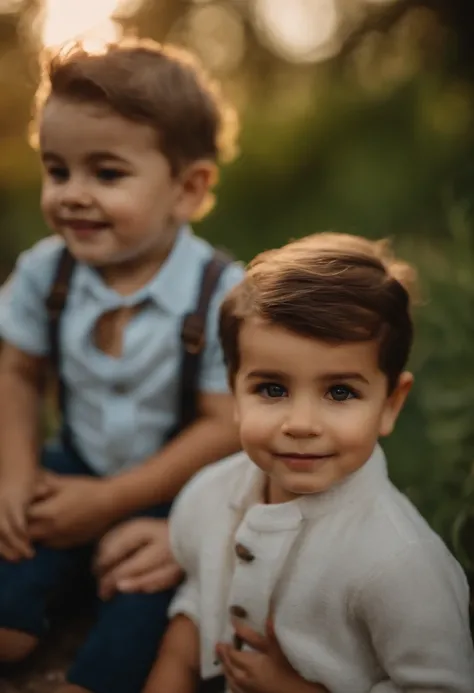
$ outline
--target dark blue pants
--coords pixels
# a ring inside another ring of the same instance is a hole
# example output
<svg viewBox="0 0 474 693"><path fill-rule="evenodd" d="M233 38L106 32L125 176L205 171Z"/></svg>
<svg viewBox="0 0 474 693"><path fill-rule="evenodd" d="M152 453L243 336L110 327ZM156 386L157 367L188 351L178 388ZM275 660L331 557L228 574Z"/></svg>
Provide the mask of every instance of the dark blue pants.
<svg viewBox="0 0 474 693"><path fill-rule="evenodd" d="M118 594L107 602L98 601L97 619L68 674L68 681L95 693L140 693L155 659L159 643L167 625L167 610L172 594L170 590L165 592L153 594ZM83 570L86 564L89 568L94 546L60 550L37 545L34 558L15 564L0 559L0 627L18 630L40 637L48 630L48 607L52 595L70 579L74 579ZM44 448L42 462L44 467L60 474L94 474L77 455L58 444L51 444ZM167 517L170 505L162 505L145 512L139 516Z"/></svg>

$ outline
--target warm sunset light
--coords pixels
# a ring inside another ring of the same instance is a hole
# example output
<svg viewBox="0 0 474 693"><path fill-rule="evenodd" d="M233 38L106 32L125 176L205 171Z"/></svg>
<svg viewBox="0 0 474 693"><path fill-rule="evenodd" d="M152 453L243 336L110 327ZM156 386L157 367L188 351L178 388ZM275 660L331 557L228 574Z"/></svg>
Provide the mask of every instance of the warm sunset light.
<svg viewBox="0 0 474 693"><path fill-rule="evenodd" d="M293 62L316 62L330 57L335 51L337 36L341 18L337 4L334 0L274 0L254 0L254 4L256 24L265 41L270 43L272 48L284 58Z"/></svg>
<svg viewBox="0 0 474 693"><path fill-rule="evenodd" d="M121 34L121 27L114 19L119 12L126 10L132 2L135 8L139 3L134 0L44 0L41 39L43 46L56 46L75 39L82 39L86 49L92 50L99 49L103 44L118 39Z"/></svg>
<svg viewBox="0 0 474 693"><path fill-rule="evenodd" d="M18 12L21 8L23 0L0 0L0 14L6 14Z"/></svg>

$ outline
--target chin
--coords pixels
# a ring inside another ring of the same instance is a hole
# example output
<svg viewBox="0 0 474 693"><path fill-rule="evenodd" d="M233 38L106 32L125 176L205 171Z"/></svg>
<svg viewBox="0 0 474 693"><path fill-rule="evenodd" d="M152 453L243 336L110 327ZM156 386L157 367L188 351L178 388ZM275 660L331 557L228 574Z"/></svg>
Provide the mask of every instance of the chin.
<svg viewBox="0 0 474 693"><path fill-rule="evenodd" d="M325 479L318 482L308 483L301 482L300 484L296 483L291 485L291 487L286 487L286 491L297 496L314 495L326 492L328 490L337 483L338 479Z"/></svg>
<svg viewBox="0 0 474 693"><path fill-rule="evenodd" d="M109 252L101 250L97 248L88 247L80 243L74 242L69 242L66 238L67 245L72 255L79 261L95 267L99 267L113 263L113 254Z"/></svg>
<svg viewBox="0 0 474 693"><path fill-rule="evenodd" d="M92 267L102 267L105 263L101 258L97 258L95 254L88 253L77 248L72 245L68 245L69 250L76 260Z"/></svg>

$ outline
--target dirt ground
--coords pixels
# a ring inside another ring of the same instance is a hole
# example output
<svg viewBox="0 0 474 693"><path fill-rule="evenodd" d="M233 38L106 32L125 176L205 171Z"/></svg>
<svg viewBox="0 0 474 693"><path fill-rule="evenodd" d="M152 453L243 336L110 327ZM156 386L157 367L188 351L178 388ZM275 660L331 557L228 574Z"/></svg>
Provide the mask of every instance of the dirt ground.
<svg viewBox="0 0 474 693"><path fill-rule="evenodd" d="M84 638L90 623L90 615L85 616L76 616L72 622L67 625L63 624L55 630L32 658L28 662L13 668L9 671L0 672L0 693L52 693L60 683L64 681L66 671L77 649Z"/></svg>

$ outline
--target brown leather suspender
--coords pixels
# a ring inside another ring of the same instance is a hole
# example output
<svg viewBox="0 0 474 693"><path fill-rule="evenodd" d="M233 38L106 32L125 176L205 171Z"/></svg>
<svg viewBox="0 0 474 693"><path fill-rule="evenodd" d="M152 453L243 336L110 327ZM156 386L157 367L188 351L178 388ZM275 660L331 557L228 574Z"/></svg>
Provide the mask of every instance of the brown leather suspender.
<svg viewBox="0 0 474 693"><path fill-rule="evenodd" d="M183 347L180 374L177 426L170 434L170 438L191 423L198 415L198 383L202 354L205 344L205 331L209 305L222 273L231 261L229 257L217 250L203 269L198 300L194 311L186 315L183 322L181 336ZM59 258L51 290L46 302L48 317L48 328L50 344L50 360L58 382L58 403L63 420L63 424L67 422L67 405L66 390L61 374L60 324L66 304L76 261L65 247Z"/></svg>

